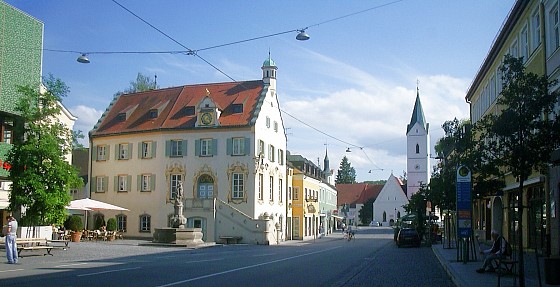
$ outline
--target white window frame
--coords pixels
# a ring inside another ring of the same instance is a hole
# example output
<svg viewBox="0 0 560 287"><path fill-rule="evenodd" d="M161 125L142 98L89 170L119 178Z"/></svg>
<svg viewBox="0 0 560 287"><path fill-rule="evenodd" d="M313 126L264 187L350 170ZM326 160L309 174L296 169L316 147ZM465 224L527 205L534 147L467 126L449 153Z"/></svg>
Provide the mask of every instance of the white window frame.
<svg viewBox="0 0 560 287"><path fill-rule="evenodd" d="M549 55L553 52L558 48L560 47L560 15L559 6L558 2L556 2L553 7L554 8L550 9L548 13L549 17L549 23L550 29L549 27L550 39L550 51Z"/></svg>
<svg viewBox="0 0 560 287"><path fill-rule="evenodd" d="M533 52L539 46L541 42L540 31L540 20L539 9L535 9L532 14L531 17L531 24L530 22L531 28L531 52Z"/></svg>
<svg viewBox="0 0 560 287"><path fill-rule="evenodd" d="M178 183L179 182L183 180L182 178L182 174L171 174L169 178L170 179L169 186L169 198L171 199L175 199L177 191Z"/></svg>
<svg viewBox="0 0 560 287"><path fill-rule="evenodd" d="M525 24L521 31L520 36L520 44L521 56L523 57L523 61L524 63L528 61L530 51L529 42L529 29L527 24Z"/></svg>
<svg viewBox="0 0 560 287"><path fill-rule="evenodd" d="M283 189L283 182L282 178L278 178L280 179L277 181L279 181L278 185L279 189L278 188L279 199L279 203L282 203L283 201L283 197L282 193Z"/></svg>
<svg viewBox="0 0 560 287"><path fill-rule="evenodd" d="M243 199L244 197L245 190L244 181L244 174L242 173L233 173L232 176L232 199Z"/></svg>
<svg viewBox="0 0 560 287"><path fill-rule="evenodd" d="M275 147L273 145L269 144L268 149L268 158L270 162L274 162L275 160Z"/></svg>
<svg viewBox="0 0 560 287"><path fill-rule="evenodd" d="M98 145L97 148L97 161L103 161L107 160L107 146L105 145Z"/></svg>
<svg viewBox="0 0 560 287"><path fill-rule="evenodd" d="M118 231L126 232L127 230L127 216L123 214L120 214L116 216L117 228Z"/></svg>
<svg viewBox="0 0 560 287"><path fill-rule="evenodd" d="M277 161L280 165L284 165L284 151L282 149L278 149L278 156Z"/></svg>
<svg viewBox="0 0 560 287"><path fill-rule="evenodd" d="M264 151L265 147L265 144L263 140L259 140L258 150L258 154L260 155L264 155L263 156L264 159L265 149Z"/></svg>
<svg viewBox="0 0 560 287"><path fill-rule="evenodd" d="M125 160L129 158L129 144L127 143L123 143L118 145L119 148L118 149L119 154L118 159L121 160Z"/></svg>
<svg viewBox="0 0 560 287"><path fill-rule="evenodd" d="M266 127L269 128L270 128L271 122L270 116L269 118L267 115L266 120Z"/></svg>
<svg viewBox="0 0 560 287"><path fill-rule="evenodd" d="M139 231L142 232L151 232L151 216L147 214L144 214L140 216L140 222Z"/></svg>
<svg viewBox="0 0 560 287"><path fill-rule="evenodd" d="M274 178L275 177L271 176L269 178L269 200L270 202L274 202Z"/></svg>
<svg viewBox="0 0 560 287"><path fill-rule="evenodd" d="M276 121L274 121L273 126L275 132L278 132L278 122Z"/></svg>
<svg viewBox="0 0 560 287"><path fill-rule="evenodd" d="M241 137L237 137L239 138L232 138L232 155L244 155L245 153L245 138Z"/></svg>
<svg viewBox="0 0 560 287"><path fill-rule="evenodd" d="M141 177L141 191L145 192L146 191L151 191L151 174L142 174Z"/></svg>
<svg viewBox="0 0 560 287"><path fill-rule="evenodd" d="M144 141L146 142L142 142L141 147L142 149L141 154L143 159L153 158L152 152L152 150L153 142L151 141Z"/></svg>
<svg viewBox="0 0 560 287"><path fill-rule="evenodd" d="M263 182L263 174L261 173L259 173L259 178L258 185L259 183L258 190L258 200L263 200Z"/></svg>
<svg viewBox="0 0 560 287"><path fill-rule="evenodd" d="M108 189L106 188L107 186L106 177L101 176L97 176L99 177L96 177L96 192L104 192Z"/></svg>
<svg viewBox="0 0 560 287"><path fill-rule="evenodd" d="M200 139L200 156L212 156L213 154L213 139L210 138Z"/></svg>
<svg viewBox="0 0 560 287"><path fill-rule="evenodd" d="M170 147L169 156L172 157L178 157L183 156L182 143L184 142L181 140L170 140Z"/></svg>
<svg viewBox="0 0 560 287"><path fill-rule="evenodd" d="M127 183L128 176L126 175L118 175L118 192L124 192L128 191L127 187L128 185L128 181Z"/></svg>

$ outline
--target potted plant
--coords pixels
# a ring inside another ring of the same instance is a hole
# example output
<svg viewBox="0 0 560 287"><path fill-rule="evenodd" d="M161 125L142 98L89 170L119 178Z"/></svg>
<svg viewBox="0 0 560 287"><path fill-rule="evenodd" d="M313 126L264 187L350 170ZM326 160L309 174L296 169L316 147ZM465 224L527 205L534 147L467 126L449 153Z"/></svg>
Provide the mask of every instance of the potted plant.
<svg viewBox="0 0 560 287"><path fill-rule="evenodd" d="M107 227L106 225L107 231L109 231L110 232L108 238L108 240L114 240L115 238L115 232L117 228L117 223L115 218L109 218L107 221Z"/></svg>
<svg viewBox="0 0 560 287"><path fill-rule="evenodd" d="M74 242L79 242L82 236L83 224L81 217L76 215L73 215L68 218L67 223L67 228L72 231L73 231L71 235L71 241Z"/></svg>

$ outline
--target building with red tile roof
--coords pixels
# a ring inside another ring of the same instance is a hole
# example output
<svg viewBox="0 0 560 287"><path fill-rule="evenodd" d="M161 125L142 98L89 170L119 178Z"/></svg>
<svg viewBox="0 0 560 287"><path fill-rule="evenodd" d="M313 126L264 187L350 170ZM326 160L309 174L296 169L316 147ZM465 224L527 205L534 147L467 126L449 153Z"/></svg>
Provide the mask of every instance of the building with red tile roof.
<svg viewBox="0 0 560 287"><path fill-rule="evenodd" d="M277 242L276 233L271 231L279 223L282 231L286 230L285 184L286 179L286 138L276 91L276 66L270 57L262 65L263 80L188 85L121 95L116 96L90 133L91 160L91 198L124 207L131 211L117 213L109 211L97 212L93 216L111 217L116 216L119 228L125 230L126 235L136 237L151 237L155 229L173 225L174 203L181 193L179 187L182 183L184 211L187 227L202 228L205 241L220 241L220 237L240 237L245 243L272 244Z"/></svg>

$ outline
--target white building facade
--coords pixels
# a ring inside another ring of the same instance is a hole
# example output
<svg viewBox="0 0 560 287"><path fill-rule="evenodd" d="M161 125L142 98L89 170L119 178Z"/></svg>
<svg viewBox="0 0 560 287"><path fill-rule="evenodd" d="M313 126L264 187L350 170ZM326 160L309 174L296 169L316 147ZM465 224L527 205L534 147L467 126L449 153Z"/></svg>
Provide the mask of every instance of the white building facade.
<svg viewBox="0 0 560 287"><path fill-rule="evenodd" d="M418 91L410 123L409 123L407 127L407 191L406 195L409 198L420 189L422 184L429 184L430 174L429 152L430 148L429 137L429 123L426 122Z"/></svg>
<svg viewBox="0 0 560 287"><path fill-rule="evenodd" d="M193 85L149 91L116 97L90 134L91 166L91 198L124 207L131 211L117 212L104 211L93 216L116 217L118 228L130 237L152 237L155 228L169 227L174 213L174 204L179 185L183 186L184 215L187 219L187 227L202 228L205 241L220 241L221 236L237 236L242 238L241 242L256 244L274 244L286 237L282 234L286 229L286 140L276 92L276 64L269 58L263 64L263 80L252 81Z"/></svg>

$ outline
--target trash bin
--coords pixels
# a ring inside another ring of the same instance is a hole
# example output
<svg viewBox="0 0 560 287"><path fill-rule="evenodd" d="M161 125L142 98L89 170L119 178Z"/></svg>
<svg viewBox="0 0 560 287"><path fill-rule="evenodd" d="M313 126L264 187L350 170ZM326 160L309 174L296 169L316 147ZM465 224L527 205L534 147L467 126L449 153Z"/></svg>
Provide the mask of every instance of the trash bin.
<svg viewBox="0 0 560 287"><path fill-rule="evenodd" d="M554 285L560 285L560 272L558 272L560 269L560 257L551 257L547 258L544 258L545 283L547 284Z"/></svg>

